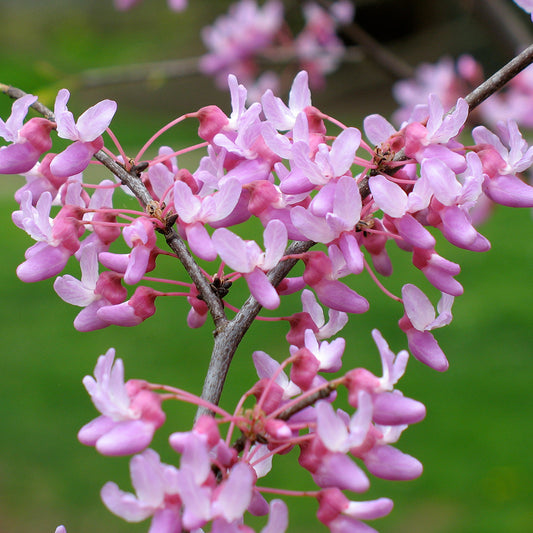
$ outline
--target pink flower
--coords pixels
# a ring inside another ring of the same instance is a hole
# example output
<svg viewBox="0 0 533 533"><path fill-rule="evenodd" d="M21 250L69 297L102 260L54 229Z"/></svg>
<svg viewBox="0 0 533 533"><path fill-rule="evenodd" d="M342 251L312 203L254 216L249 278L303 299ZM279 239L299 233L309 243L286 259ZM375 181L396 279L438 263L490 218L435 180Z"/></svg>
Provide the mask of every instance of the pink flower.
<svg viewBox="0 0 533 533"><path fill-rule="evenodd" d="M150 287L138 286L133 295L128 301L99 308L96 312L98 318L108 323L125 327L130 327L138 325L155 313L155 298L161 294Z"/></svg>
<svg viewBox="0 0 533 533"><path fill-rule="evenodd" d="M483 185L483 191L493 201L502 205L514 207L533 207L533 188L522 181L516 174L525 170L533 165L533 146L529 146L522 136L515 121L510 120L505 123L498 123L498 129L499 137L483 126L475 127L471 135L479 146L478 152L483 164L483 169L486 174L486 178Z"/></svg>
<svg viewBox="0 0 533 533"><path fill-rule="evenodd" d="M450 323L452 319L451 309L453 302L453 296L443 293L437 307L440 316L436 317L433 306L425 294L413 284L406 284L402 289L402 296L405 310L405 314L399 322L400 328L406 333L410 350L417 359L438 371L446 371L449 364L444 354L430 331L444 326Z"/></svg>
<svg viewBox="0 0 533 533"><path fill-rule="evenodd" d="M83 171L88 165L93 155L103 147L103 141L101 135L109 125L116 111L117 106L116 102L109 100L104 100L84 112L75 124L72 113L67 108L67 102L71 93L66 89L61 89L57 95L54 110L58 136L75 142L54 158L50 166L52 173L59 177L70 176Z"/></svg>
<svg viewBox="0 0 533 533"><path fill-rule="evenodd" d="M279 295L269 281L265 273L279 263L284 253L287 245L287 231L283 223L278 220L271 220L264 231L265 252L261 251L255 241L245 241L225 228L216 229L212 237L213 243L222 260L231 268L237 272L242 273L248 284L252 295L267 309L274 309L278 307L280 302Z"/></svg>
<svg viewBox="0 0 533 533"><path fill-rule="evenodd" d="M192 251L201 258L210 261L215 260L217 253L215 247L204 225L208 223L219 221L229 216L236 206L241 194L241 184L235 179L231 179L224 182L217 191L212 194L203 197L193 194L190 188L185 182L177 181L174 186L174 205L179 218L179 223L183 228Z"/></svg>
<svg viewBox="0 0 533 533"><path fill-rule="evenodd" d="M161 408L161 397L150 390L146 383L138 380L130 380L124 384L124 368L121 358L114 361L115 350L111 348L104 355L100 356L94 371L95 378L88 376L84 377L83 382L95 406L103 414L80 429L78 437L81 443L90 446L95 446L98 451L104 455L116 456L137 453L149 445L155 432L165 421L165 415Z"/></svg>
<svg viewBox="0 0 533 533"><path fill-rule="evenodd" d="M74 327L79 331L91 331L107 327L110 323L97 317L97 310L105 306L119 304L127 298L127 291L121 284L121 278L115 273L107 271L99 275L96 244L89 244L82 249L80 260L80 264L82 275L80 280L68 275L58 277L54 283L54 290L66 302L83 308L74 321Z"/></svg>
<svg viewBox="0 0 533 533"><path fill-rule="evenodd" d="M22 281L29 282L41 281L54 276L63 270L70 256L74 254L79 248L79 238L85 229L78 223L82 216L82 211L74 206L65 206L53 220L49 217L52 200L51 194L47 191L41 195L35 207L32 204L31 192L26 190L21 199L21 210L14 212L12 217L14 224L23 229L37 242L26 251L25 255L26 261L17 267L17 275Z"/></svg>
<svg viewBox="0 0 533 533"><path fill-rule="evenodd" d="M0 136L12 144L0 148L0 174L15 174L28 172L33 168L41 155L52 147L52 141L50 137L50 132L56 124L46 119L37 117L31 119L25 124L22 124L30 106L37 100L36 96L28 94L13 102L11 115L5 122L0 118Z"/></svg>
<svg viewBox="0 0 533 533"><path fill-rule="evenodd" d="M318 519L323 523L327 525L332 533L376 533L374 529L359 521L364 520L380 518L389 514L393 506L393 501L388 498L380 498L376 500L363 502L349 501L338 488L328 488L321 491L318 496L319 508L317 515Z"/></svg>
<svg viewBox="0 0 533 533"><path fill-rule="evenodd" d="M169 533L181 531L181 503L178 493L178 471L175 467L162 463L159 456L155 451L148 449L141 454L133 457L130 461L130 472L132 482L136 495L121 491L115 483L109 482L104 485L101 491L101 498L110 511L129 522L139 522L147 518L152 517L151 531L157 531L161 533Z"/></svg>
<svg viewBox="0 0 533 533"><path fill-rule="evenodd" d="M289 98L288 107L283 103L281 99L275 96L271 90L266 90L262 97L262 105L263 111L268 122L273 125L275 129L282 131L292 130L295 125L296 117L309 106L311 106L311 94L308 85L308 75L306 71L301 71L295 77L289 93Z"/></svg>

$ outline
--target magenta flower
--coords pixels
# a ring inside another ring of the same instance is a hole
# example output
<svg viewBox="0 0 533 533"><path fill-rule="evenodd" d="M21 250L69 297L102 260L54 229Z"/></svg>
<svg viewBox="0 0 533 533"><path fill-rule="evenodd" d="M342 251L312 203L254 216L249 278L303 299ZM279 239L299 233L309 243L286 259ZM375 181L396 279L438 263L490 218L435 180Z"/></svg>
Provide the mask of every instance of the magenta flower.
<svg viewBox="0 0 533 533"><path fill-rule="evenodd" d="M13 102L11 115L5 122L0 118L0 136L12 144L0 148L0 174L15 174L28 172L33 168L41 155L52 147L52 141L50 137L50 131L55 127L54 123L46 119L37 117L31 119L25 124L22 124L30 106L37 100L36 96L28 94Z"/></svg>
<svg viewBox="0 0 533 533"><path fill-rule="evenodd" d="M311 106L311 95L308 84L308 75L306 71L301 71L295 77L289 93L289 97L288 108L280 98L276 97L271 90L267 90L262 97L262 104L263 112L268 122L273 125L276 130L283 131L292 130L295 125L296 117L309 106Z"/></svg>
<svg viewBox="0 0 533 533"><path fill-rule="evenodd" d="M313 292L307 289L302 290L301 298L303 311L309 314L318 329L316 336L317 340L327 339L334 335L344 327L348 321L348 316L346 313L330 309L328 311L329 321L325 323L324 313L321 306L319 305Z"/></svg>
<svg viewBox="0 0 533 533"><path fill-rule="evenodd" d="M454 298L448 294L443 293L437 307L439 314L437 318L433 306L425 294L414 285L406 284L402 289L402 297L405 310L405 314L399 322L400 328L406 333L410 350L414 357L434 369L440 371L446 371L449 364L444 354L430 331L444 326L450 323L452 319L451 309Z"/></svg>
<svg viewBox="0 0 533 533"><path fill-rule="evenodd" d="M121 358L114 361L115 350L111 348L103 355L99 357L94 372L95 377L85 376L83 382L95 406L102 414L79 430L78 437L81 443L90 446L95 446L97 450L104 455L116 456L133 454L145 449L150 443L155 432L165 422L165 415L161 408L161 397L150 390L143 381L131 380L124 384L124 368Z"/></svg>
<svg viewBox="0 0 533 533"><path fill-rule="evenodd" d="M318 496L319 508L317 516L320 521L329 527L331 533L378 533L374 529L359 520L366 520L380 518L389 514L393 507L393 501L388 498L380 498L376 500L361 502L351 501L337 488L328 488L321 491Z"/></svg>
<svg viewBox="0 0 533 533"><path fill-rule="evenodd" d="M250 80L253 76L254 65L253 56L257 53L270 45L283 23L283 4L276 0L271 0L259 7L254 0L241 0L231 6L228 14L218 18L213 25L202 29L202 39L209 52L201 58L200 67L203 72L215 76L218 84L222 87L226 84L227 74L235 74L239 79Z"/></svg>
<svg viewBox="0 0 533 533"><path fill-rule="evenodd" d="M483 163L483 169L486 174L486 178L483 185L483 191L493 201L502 205L514 207L533 207L533 188L522 181L516 174L525 170L533 165L533 150L523 138L515 121L510 120L506 123L498 122L498 129L499 137L483 126L475 127L472 134L477 144L481 146L479 155Z"/></svg>
<svg viewBox="0 0 533 533"><path fill-rule="evenodd" d="M156 310L155 303L155 298L161 294L153 289L143 286L138 286L133 295L129 300L118 304L101 307L95 312L98 318L110 324L118 325L124 327L130 327L138 325L148 318L154 315Z"/></svg>
<svg viewBox="0 0 533 533"><path fill-rule="evenodd" d="M287 245L287 231L283 223L278 220L271 220L264 231L265 252L262 252L255 241L245 241L225 228L216 229L212 237L213 244L222 260L232 269L243 274L250 289L251 294L267 309L276 309L280 303L279 295L268 279L265 273L279 263L284 253Z"/></svg>
<svg viewBox="0 0 533 533"><path fill-rule="evenodd" d="M66 302L83 308L74 321L74 327L79 331L92 331L106 327L110 324L97 316L98 309L105 306L119 304L127 298L127 291L121 284L121 278L115 273L108 271L98 274L98 259L96 245L93 243L83 247L80 259L81 281L70 275L60 276L54 281L54 290Z"/></svg>
<svg viewBox="0 0 533 533"><path fill-rule="evenodd" d="M291 221L298 230L309 239L321 243L328 244L335 240L351 273L360 274L364 267L363 256L353 232L356 224L360 219L362 206L362 201L357 184L353 178L343 175L338 181L326 183L313 199L307 210L301 206L295 206L291 211Z"/></svg>
<svg viewBox="0 0 533 533"><path fill-rule="evenodd" d="M174 186L174 205L179 218L179 222L183 228L192 251L201 258L210 261L216 259L217 251L204 225L213 222L220 221L231 214L240 198L242 188L240 183L235 179L226 180L221 186L219 190L210 195L201 197L193 194L189 186L181 181L177 181Z"/></svg>
<svg viewBox="0 0 533 533"><path fill-rule="evenodd" d="M316 404L317 426L317 433L320 439L327 449L333 452L338 452L347 453L351 448L360 446L364 441L371 426L373 407L371 396L364 391L360 391L357 410L349 420L345 412L335 413L329 402L325 401L321 401Z"/></svg>
<svg viewBox="0 0 533 533"><path fill-rule="evenodd" d="M25 256L26 260L17 267L17 275L22 281L29 282L41 281L54 276L63 270L70 256L74 254L79 247L80 230L83 234L83 227L76 224L83 214L72 206L65 206L53 221L49 216L52 203L52 195L48 192L43 193L34 208L30 191L26 191L22 196L21 203L21 210L14 212L12 216L14 224L24 230L37 242L26 251Z"/></svg>
<svg viewBox="0 0 533 533"><path fill-rule="evenodd" d="M293 145L291 162L291 166L298 167L306 176L309 181L314 185L324 185L333 179L338 178L348 173L353 163L356 151L359 147L361 139L361 132L357 129L352 127L343 130L339 136L335 139L330 147L324 143L319 144L317 152L313 159L309 155L309 145L302 141L297 142Z"/></svg>
<svg viewBox="0 0 533 533"><path fill-rule="evenodd" d="M416 120L405 127L405 152L408 157L412 157L420 161L427 156L426 151L431 150L434 145L443 145L438 149L439 157L452 167L458 156L445 146L462 130L468 116L469 108L465 100L460 97L457 101L455 109L452 113L446 114L443 106L436 94L430 94L428 98L427 115L427 121L425 126Z"/></svg>
<svg viewBox="0 0 533 533"><path fill-rule="evenodd" d="M109 125L117 109L116 101L104 100L84 112L75 123L72 113L68 111L67 104L70 94L67 89L61 89L57 95L54 110L58 136L75 142L55 157L50 166L52 173L59 177L70 176L83 171L88 165L93 155L103 147L103 140L101 136Z"/></svg>
<svg viewBox="0 0 533 533"><path fill-rule="evenodd" d="M124 281L130 285L138 283L145 274L148 268L149 260L152 252L156 244L156 237L153 223L145 217L139 217L128 226L124 228L122 233L125 241L132 250L129 256L128 265L124 274Z"/></svg>
<svg viewBox="0 0 533 533"><path fill-rule="evenodd" d="M307 253L304 258L305 267L303 279L307 285L314 289L320 302L324 305L330 308L341 312L354 313L365 313L369 308L369 304L366 299L337 279L341 273L338 263L334 264L331 258L323 252L319 251L313 251Z"/></svg>
<svg viewBox="0 0 533 533"><path fill-rule="evenodd" d="M130 461L130 472L132 482L136 495L121 491L115 483L109 482L104 485L101 491L101 498L110 511L129 522L139 522L147 518L152 517L151 531L162 533L171 533L181 531L181 504L178 492L178 471L175 467L162 463L158 454L151 449L147 449L142 454L134 456Z"/></svg>

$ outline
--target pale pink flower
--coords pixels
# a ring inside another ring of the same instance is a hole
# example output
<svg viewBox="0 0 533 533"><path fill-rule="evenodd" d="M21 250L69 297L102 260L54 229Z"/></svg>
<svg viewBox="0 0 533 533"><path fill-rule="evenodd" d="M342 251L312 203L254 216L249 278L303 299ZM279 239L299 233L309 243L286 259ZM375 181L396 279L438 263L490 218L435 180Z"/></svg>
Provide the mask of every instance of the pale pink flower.
<svg viewBox="0 0 533 533"><path fill-rule="evenodd" d="M161 408L161 397L150 390L145 382L133 380L124 383L124 367L121 359L114 360L115 350L111 348L104 355L100 356L94 371L94 377L85 375L83 382L95 406L102 414L79 430L78 437L83 444L96 447L99 452L105 455L127 455L139 452L149 445L155 432L165 422L165 415Z"/></svg>

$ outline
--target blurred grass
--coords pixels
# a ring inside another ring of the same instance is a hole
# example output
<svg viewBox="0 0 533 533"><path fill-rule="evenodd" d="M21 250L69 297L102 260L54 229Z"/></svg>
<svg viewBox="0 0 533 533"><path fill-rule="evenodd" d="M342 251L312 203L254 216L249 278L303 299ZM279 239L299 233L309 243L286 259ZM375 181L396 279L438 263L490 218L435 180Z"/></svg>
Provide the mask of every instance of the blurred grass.
<svg viewBox="0 0 533 533"><path fill-rule="evenodd" d="M382 533L528 533L533 530L533 461L530 451L533 436L531 396L533 354L531 349L533 232L530 210L499 209L481 230L494 244L486 255L456 250L441 241L438 249L442 255L463 265L459 279L465 287L465 296L456 300L452 325L435 333L451 362L450 371L440 375L412 359L399 389L428 405L428 419L406 431L398 447L423 461L426 470L419 480L400 484L372 479L372 488L362 499L387 495L396 500L393 515L374 523ZM211 323L194 332L185 326L186 302L175 299L158 299L156 315L136 329L114 327L87 334L76 333L71 324L78 310L59 300L48 281L26 286L14 276L30 240L11 224L12 194L22 181L2 179L0 190L0 238L4 249L0 271L0 338L2 342L0 369L0 533L40 533L64 523L70 533L147 531L147 523L127 524L110 514L99 501L99 489L109 479L130 490L127 459L104 458L76 442L77 429L96 415L80 381L84 375L92 373L97 356L113 345L125 362L127 378L138 377L200 392L211 346ZM75 115L102 98L117 98L120 107L112 126L123 145L134 154L148 137L171 118L211 102L229 108L226 94L215 92L210 81L197 78L160 83L155 80L137 87L116 86L76 91L75 73L88 68L201 54L196 34L208 15L223 11L228 2L193 1L185 16L166 12L163 0L149 0L128 14L115 13L109 0L80 3L58 0L46 2L46 13L35 14L36 1L14 2L0 1L4 23L0 43L4 52L0 59L0 80L36 94L51 106L56 89L67 85L74 93L69 104ZM343 334L347 340L345 365L365 366L379 373L379 358L370 336L371 329L378 326L396 352L407 345L396 325L399 311L363 274L352 285L373 303L370 312L353 318ZM250 354L260 348L280 359L286 355L285 324L256 323L235 357L222 402L228 409L254 380ZM194 410L172 403L168 407L168 419L153 445L168 463L177 459L165 440L170 432L188 429ZM282 458L265 483L292 488L312 487L307 475L296 472L294 453ZM325 531L316 522L312 502L290 502L290 532ZM391 248L398 267L386 286L397 293L406 279L427 288L404 254ZM340 108L351 118L363 104L350 94L350 85L332 80L333 87L343 86L323 108L327 113ZM191 138L195 125L191 121L166 134L163 141L179 148ZM376 83L366 92L373 102L387 93L386 87L375 92ZM229 300L239 306L244 292L235 286ZM295 296L283 307L283 314L300 308ZM0 116L6 118L11 102L0 97ZM173 276L177 265L169 259L163 266L166 275ZM386 113L392 104L389 96L380 109L366 109ZM328 98L320 95L313 99L320 108Z"/></svg>

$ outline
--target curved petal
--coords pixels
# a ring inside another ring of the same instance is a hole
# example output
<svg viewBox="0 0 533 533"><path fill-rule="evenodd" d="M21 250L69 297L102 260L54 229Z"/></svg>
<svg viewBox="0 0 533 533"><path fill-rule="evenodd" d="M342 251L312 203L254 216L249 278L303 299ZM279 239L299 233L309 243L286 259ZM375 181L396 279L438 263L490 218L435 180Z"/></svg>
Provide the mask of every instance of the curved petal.
<svg viewBox="0 0 533 533"><path fill-rule="evenodd" d="M376 205L385 213L394 218L399 218L405 214L407 207L408 197L403 189L383 176L378 175L370 177L369 186Z"/></svg>
<svg viewBox="0 0 533 533"><path fill-rule="evenodd" d="M360 130L350 127L341 132L341 133L332 144L330 155L330 160L334 176L342 176L349 170L353 163L356 150L360 147L361 135Z"/></svg>
<svg viewBox="0 0 533 533"><path fill-rule="evenodd" d="M38 252L33 254L24 262L17 267L16 271L18 278L25 282L32 282L41 281L52 277L60 273L66 265L71 253L62 247L42 246Z"/></svg>
<svg viewBox="0 0 533 533"><path fill-rule="evenodd" d="M120 490L116 484L112 482L108 482L103 487L101 491L101 497L103 502L110 511L124 519L131 522L139 522L146 519L153 514L154 510L151 506L140 501L132 494Z"/></svg>
<svg viewBox="0 0 533 533"><path fill-rule="evenodd" d="M220 258L231 268L237 272L245 273L250 272L253 268L248 259L248 249L244 240L225 228L218 228L213 234L211 238L213 244Z"/></svg>
<svg viewBox="0 0 533 533"><path fill-rule="evenodd" d="M217 253L210 236L205 227L201 223L197 222L186 227L187 240L192 252L202 259L209 261L216 259Z"/></svg>
<svg viewBox="0 0 533 533"><path fill-rule="evenodd" d="M264 272L257 267L250 273L246 273L244 276L248 284L251 293L261 305L267 309L276 309L280 304L280 300L279 295L276 290L272 285Z"/></svg>
<svg viewBox="0 0 533 533"><path fill-rule="evenodd" d="M106 99L93 106L88 109L79 117L76 125L79 135L79 139L84 142L89 142L94 140L104 132L109 125L117 109L117 103L114 101Z"/></svg>
<svg viewBox="0 0 533 533"><path fill-rule="evenodd" d="M285 252L288 238L287 230L284 224L280 220L274 219L267 224L264 233L265 257L262 266L263 270L269 270L278 264Z"/></svg>
<svg viewBox="0 0 533 533"><path fill-rule="evenodd" d="M56 177L68 177L79 173L86 169L91 159L95 152L91 145L78 141L76 141L55 157L50 164L50 170Z"/></svg>
<svg viewBox="0 0 533 533"><path fill-rule="evenodd" d="M0 148L0 174L19 174L29 172L36 164L41 154L30 142L26 141L27 142L15 143Z"/></svg>
<svg viewBox="0 0 533 533"><path fill-rule="evenodd" d="M140 452L146 448L152 440L155 429L153 425L148 424L141 420L128 420L117 424L108 432L103 435L98 440L96 444L96 448L99 453L109 456L121 456L134 454Z"/></svg>

